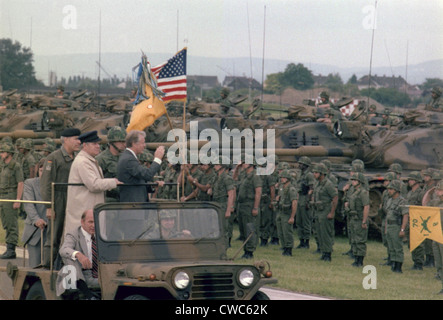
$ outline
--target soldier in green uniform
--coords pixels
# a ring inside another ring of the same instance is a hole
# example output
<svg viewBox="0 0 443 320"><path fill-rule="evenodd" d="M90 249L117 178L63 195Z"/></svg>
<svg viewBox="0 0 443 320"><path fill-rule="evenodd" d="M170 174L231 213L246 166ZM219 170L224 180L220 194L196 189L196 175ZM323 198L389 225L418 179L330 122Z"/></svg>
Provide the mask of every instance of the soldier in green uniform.
<svg viewBox="0 0 443 320"><path fill-rule="evenodd" d="M271 226L273 223L273 211L272 207L275 200L276 193L275 190L276 180L276 176L272 174L266 175L261 175L263 185L262 188L262 194L260 204L260 246L266 246L271 236Z"/></svg>
<svg viewBox="0 0 443 320"><path fill-rule="evenodd" d="M125 150L125 145L126 131L118 126L114 126L109 129L107 136L108 144L107 148L98 155L97 155L96 159L99 165L102 169L104 178L117 178L117 165L120 154ZM105 202L119 202L119 188L114 188L116 189L109 190L105 192Z"/></svg>
<svg viewBox="0 0 443 320"><path fill-rule="evenodd" d="M434 255L436 260L437 270L437 274L442 284L442 289L439 293L439 294L443 294L443 244L442 244L435 241L433 243ZM443 180L440 180L437 184L435 188L436 198L430 205L442 208L443 208ZM443 223L443 215L440 216L441 220L441 223Z"/></svg>
<svg viewBox="0 0 443 320"><path fill-rule="evenodd" d="M0 175L0 199L21 200L22 198L24 182L22 169L19 163L13 160L13 156L15 149L13 145L8 143L3 143L0 147L0 155L2 161ZM21 202L0 202L0 216L3 228L6 232L6 242L7 250L0 257L2 259L12 259L16 258L16 254L15 249L18 242L19 231L18 224L18 211L21 205Z"/></svg>
<svg viewBox="0 0 443 320"><path fill-rule="evenodd" d="M425 108L426 110L437 111L443 112L443 100L441 96L442 96L442 89L438 87L433 87L431 91L431 99L429 103L427 104Z"/></svg>
<svg viewBox="0 0 443 320"><path fill-rule="evenodd" d="M338 192L332 182L326 178L327 173L327 169L324 164L317 163L312 170L317 183L314 188L313 193L312 202L316 224L316 229L318 236L319 244L322 255L321 260L327 261L331 261L332 248L334 241L334 222L335 212L338 201Z"/></svg>
<svg viewBox="0 0 443 320"><path fill-rule="evenodd" d="M304 248L309 249L309 243L311 235L312 229L313 218L311 209L309 203L313 190L315 182L314 176L310 169L311 165L311 159L303 155L298 161L300 171L299 186L299 196L297 212L296 219L296 224L298 232L298 237L300 242L297 248Z"/></svg>
<svg viewBox="0 0 443 320"><path fill-rule="evenodd" d="M410 189L406 197L407 203L409 205L418 206L422 206L422 189L421 187L422 177L419 171L411 171L408 177L408 182ZM423 270L424 258L425 253L424 248L424 241L420 245L411 252L412 259L414 263L412 270ZM409 241L409 224L407 224L406 229L406 233ZM408 245L410 243L408 240Z"/></svg>
<svg viewBox="0 0 443 320"><path fill-rule="evenodd" d="M230 247L233 229L234 220L235 218L233 214L236 197L236 185L234 179L229 175L230 159L223 157L219 157L219 162L213 164L216 176L212 188L208 189L208 194L212 196L212 200L220 206L225 218L224 222L225 238L227 247Z"/></svg>
<svg viewBox="0 0 443 320"><path fill-rule="evenodd" d="M292 249L294 244L293 229L294 219L296 215L297 207L297 203L299 195L295 187L291 183L291 176L288 170L284 170L280 176L280 181L278 190L278 194L276 199L277 203L277 214L276 223L280 241L283 250L282 255L288 256L292 256Z"/></svg>
<svg viewBox="0 0 443 320"><path fill-rule="evenodd" d="M61 131L61 138L62 146L58 149L46 157L40 182L41 195L43 201L51 201L55 199L53 211L51 205L47 205L46 215L48 219L47 238L44 245L44 267L50 267L51 263L55 262L59 248L63 232L67 199L67 186L60 185L54 186L54 193L52 196L52 183L68 183L70 169L76 153L80 150L80 141L78 137L81 133L79 129L73 128L68 128ZM53 261L50 260L51 252L51 246L53 250L52 255Z"/></svg>
<svg viewBox="0 0 443 320"><path fill-rule="evenodd" d="M383 245L386 247L387 251L387 256L386 260L388 261L382 265L386 265L391 266L390 252L387 240L387 226L386 222L387 210L387 206L390 199L390 195L387 189L385 189L383 192L380 206L378 210L378 212L381 218L382 240ZM391 181L395 180L395 174L392 172L387 172L384 177L384 181L383 184L385 188L391 183Z"/></svg>
<svg viewBox="0 0 443 320"><path fill-rule="evenodd" d="M368 220L370 204L369 199L369 192L364 187L364 183L366 179L363 173L360 172L352 174L351 181L353 188L352 193L348 195L347 200L348 202L344 204L349 208L348 214L348 218L349 227L352 231L351 246L353 250L354 262L352 266L359 267L363 265L363 261L366 254L366 246L368 235Z"/></svg>
<svg viewBox="0 0 443 320"><path fill-rule="evenodd" d="M200 180L203 175L203 173L200 169L198 164L184 164L182 172L184 175L184 195L180 195L182 203L190 200L195 201L197 200L198 192L199 191L195 184L199 180ZM181 178L178 179L181 181Z"/></svg>
<svg viewBox="0 0 443 320"><path fill-rule="evenodd" d="M198 193L197 197L198 201L212 201L212 195L208 193L208 190L211 189L215 181L217 176L214 170L213 169L213 165L210 163L206 164L200 164L200 170L202 173L200 179L194 179L193 183L198 189Z"/></svg>
<svg viewBox="0 0 443 320"><path fill-rule="evenodd" d="M392 262L391 269L393 272L402 273L402 266L404 258L403 245L403 239L405 236L405 229L408 222L408 214L407 201L401 194L401 184L399 180L394 180L387 186L390 198L386 207L387 238L388 246L390 254L389 255Z"/></svg>
<svg viewBox="0 0 443 320"><path fill-rule="evenodd" d="M35 177L35 167L38 161L35 159L31 151L33 148L33 144L31 139L24 139L18 147L19 152L22 154L21 162L20 164L22 168L23 172L24 179L33 178Z"/></svg>
<svg viewBox="0 0 443 320"><path fill-rule="evenodd" d="M258 242L259 235L260 217L259 213L262 190L262 181L261 177L257 175L255 169L256 163L254 158L252 165L245 163L244 166L246 175L244 179L242 180L238 189L237 197L238 201L238 219L242 220L243 233L246 238L253 232L252 236L250 238L246 243L244 249L244 254L241 258L249 259L253 258L253 253L256 249Z"/></svg>
<svg viewBox="0 0 443 320"><path fill-rule="evenodd" d="M401 177L403 170L402 165L398 163L393 163L389 166L388 171L389 172L393 172L395 175L395 179L400 181L401 185L401 193L403 197L406 197L408 190L407 185L401 180L402 178Z"/></svg>

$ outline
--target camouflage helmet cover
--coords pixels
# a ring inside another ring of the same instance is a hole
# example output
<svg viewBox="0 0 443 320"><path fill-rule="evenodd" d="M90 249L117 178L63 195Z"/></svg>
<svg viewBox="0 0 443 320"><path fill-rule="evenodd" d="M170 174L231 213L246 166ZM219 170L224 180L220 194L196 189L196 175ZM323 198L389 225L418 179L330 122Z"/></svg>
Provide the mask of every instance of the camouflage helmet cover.
<svg viewBox="0 0 443 320"><path fill-rule="evenodd" d="M33 141L30 139L25 139L23 140L22 140L20 145L17 147L20 148L30 150L33 148Z"/></svg>
<svg viewBox="0 0 443 320"><path fill-rule="evenodd" d="M440 180L436 185L436 189L441 190L443 190L443 180Z"/></svg>
<svg viewBox="0 0 443 320"><path fill-rule="evenodd" d="M126 131L120 127L119 126L115 126L111 128L110 128L107 135L107 138L109 142L124 142L126 137Z"/></svg>
<svg viewBox="0 0 443 320"><path fill-rule="evenodd" d="M394 173L393 172L389 172L385 174L384 179L390 181L395 180L395 178L396 178Z"/></svg>
<svg viewBox="0 0 443 320"><path fill-rule="evenodd" d="M312 165L310 164L312 163L310 158L306 156L302 156L298 161L298 163L304 164L308 166Z"/></svg>
<svg viewBox="0 0 443 320"><path fill-rule="evenodd" d="M328 172L327 168L326 167L323 163L318 163L313 166L312 172L317 172L321 174L327 174Z"/></svg>
<svg viewBox="0 0 443 320"><path fill-rule="evenodd" d="M414 180L420 182L423 180L420 172L416 171L412 171L412 173L411 171L407 178L409 180Z"/></svg>
<svg viewBox="0 0 443 320"><path fill-rule="evenodd" d="M361 172L356 172L352 174L351 179L352 180L356 180L360 182L361 183L365 183L366 181L366 179L363 173Z"/></svg>
<svg viewBox="0 0 443 320"><path fill-rule="evenodd" d="M352 166L351 171L354 172L362 172L364 171L364 167L360 164L358 163L354 163Z"/></svg>
<svg viewBox="0 0 443 320"><path fill-rule="evenodd" d="M289 164L286 162L280 162L278 165L278 170L282 170L289 169Z"/></svg>
<svg viewBox="0 0 443 320"><path fill-rule="evenodd" d="M289 170L286 169L282 171L280 175L281 178L291 179L291 175L289 171Z"/></svg>
<svg viewBox="0 0 443 320"><path fill-rule="evenodd" d="M401 192L402 186L401 181L399 180L392 180L387 187L387 189L393 189L398 192Z"/></svg>
<svg viewBox="0 0 443 320"><path fill-rule="evenodd" d="M398 174L401 174L403 170L402 171L402 167L401 164L395 163L394 163L389 166L388 172L394 172Z"/></svg>
<svg viewBox="0 0 443 320"><path fill-rule="evenodd" d="M9 143L6 142L0 145L0 152L4 152L11 153L11 154L15 153L15 149L13 145Z"/></svg>

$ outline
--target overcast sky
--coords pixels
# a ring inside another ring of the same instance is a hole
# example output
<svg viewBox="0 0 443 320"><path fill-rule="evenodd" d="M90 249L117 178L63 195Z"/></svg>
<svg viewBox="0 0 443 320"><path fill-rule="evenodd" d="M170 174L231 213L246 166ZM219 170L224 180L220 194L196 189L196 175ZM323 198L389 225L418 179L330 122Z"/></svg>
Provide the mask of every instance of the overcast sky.
<svg viewBox="0 0 443 320"><path fill-rule="evenodd" d="M373 66L396 66L408 63L413 64L443 58L443 0L334 0L133 0L0 0L0 38L11 38L31 47L35 55L74 53L99 53L99 23L101 15L101 52L138 52L142 50L149 56L149 52L174 54L177 50L187 46L189 55L213 57L263 57L263 40L265 35L264 57L300 62L329 64L344 67L368 66L370 57L374 7L376 3L376 26L374 36Z"/></svg>

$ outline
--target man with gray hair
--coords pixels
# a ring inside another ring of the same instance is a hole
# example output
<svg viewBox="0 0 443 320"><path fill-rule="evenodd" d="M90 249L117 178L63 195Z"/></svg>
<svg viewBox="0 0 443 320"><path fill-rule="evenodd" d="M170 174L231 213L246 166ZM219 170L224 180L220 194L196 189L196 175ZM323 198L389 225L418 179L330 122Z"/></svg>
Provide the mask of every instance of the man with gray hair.
<svg viewBox="0 0 443 320"><path fill-rule="evenodd" d="M146 143L145 141L146 133L143 131L131 130L126 137L126 149L120 156L117 166L117 176L118 180L129 186L121 187L120 190L120 202L148 202L148 195L146 186L137 186L137 184L144 184L150 181L153 181L153 177L159 172L165 151L165 147L161 146L157 148L154 154L154 160L150 167L148 168L140 163L137 157L140 154L145 150Z"/></svg>

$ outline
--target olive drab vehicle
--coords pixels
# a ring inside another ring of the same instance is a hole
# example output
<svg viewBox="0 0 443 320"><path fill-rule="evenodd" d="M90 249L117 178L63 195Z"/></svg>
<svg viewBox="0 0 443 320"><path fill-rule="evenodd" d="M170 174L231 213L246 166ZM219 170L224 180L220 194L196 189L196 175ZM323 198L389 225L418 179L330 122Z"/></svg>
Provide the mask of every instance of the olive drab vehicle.
<svg viewBox="0 0 443 320"><path fill-rule="evenodd" d="M269 263L265 261L257 261L254 265L238 264L227 257L223 226L224 217L219 207L209 202L182 203L176 202L151 202L147 203L109 203L97 205L94 209L95 233L97 241L99 289L94 292L103 300L199 300L203 299L256 300L269 300L268 296L260 290L262 286L278 282L272 275ZM74 284L76 279L73 270L62 267L59 271L21 267L9 263L6 269L14 287L13 299L22 300L44 299L51 300L56 299L75 300L83 297ZM57 291L60 286L64 287L63 294Z"/></svg>

